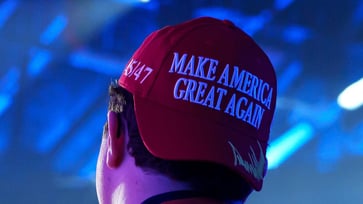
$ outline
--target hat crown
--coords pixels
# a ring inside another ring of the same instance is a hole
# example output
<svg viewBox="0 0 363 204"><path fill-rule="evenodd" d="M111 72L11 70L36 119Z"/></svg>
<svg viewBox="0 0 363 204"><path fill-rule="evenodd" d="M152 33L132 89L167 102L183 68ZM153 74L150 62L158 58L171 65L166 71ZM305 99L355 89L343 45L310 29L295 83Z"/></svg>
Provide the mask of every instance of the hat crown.
<svg viewBox="0 0 363 204"><path fill-rule="evenodd" d="M267 56L253 39L229 21L223 21L213 18L205 17L193 20L174 26L168 26L149 35L132 57L119 80L119 84L134 94L135 102L135 110L141 136L148 150L155 156L166 159L189 160L203 160L215 162L228 166L244 175L249 175L252 182L256 189L261 188L263 175L261 168L265 162L266 147L269 137L270 127L276 104L276 76L273 68ZM147 110L146 107L159 110Z"/></svg>

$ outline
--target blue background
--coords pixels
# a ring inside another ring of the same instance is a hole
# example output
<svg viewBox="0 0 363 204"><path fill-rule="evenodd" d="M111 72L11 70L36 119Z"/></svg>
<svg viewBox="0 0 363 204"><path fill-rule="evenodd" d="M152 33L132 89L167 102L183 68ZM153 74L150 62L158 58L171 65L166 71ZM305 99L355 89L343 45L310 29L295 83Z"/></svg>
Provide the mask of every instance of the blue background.
<svg viewBox="0 0 363 204"><path fill-rule="evenodd" d="M212 0L187 1L177 0L152 0L143 2L136 0L47 0L7 0L0 3L0 203L97 203L94 181L97 156L107 109L107 88L111 81L118 78L126 62L145 37L154 30L169 24L174 24L199 16L212 16L223 19L228 18L252 36L268 54L276 70L279 82L277 107L271 135L271 149L278 147L281 142L292 140L286 147L277 150L277 155L271 157L272 165L266 179L262 192L253 194L247 203L278 203L282 204L317 203L363 203L362 191L363 187L363 108L352 111L343 110L337 103L337 96L345 87L363 77L363 0L230 0L226 1Z"/></svg>

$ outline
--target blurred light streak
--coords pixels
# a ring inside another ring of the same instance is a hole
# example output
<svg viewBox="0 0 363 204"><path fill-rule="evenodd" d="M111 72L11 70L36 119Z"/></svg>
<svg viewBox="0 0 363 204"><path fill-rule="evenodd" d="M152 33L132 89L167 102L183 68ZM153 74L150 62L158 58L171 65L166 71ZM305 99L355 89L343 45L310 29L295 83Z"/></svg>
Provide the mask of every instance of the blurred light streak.
<svg viewBox="0 0 363 204"><path fill-rule="evenodd" d="M310 124L306 123L300 123L295 126L273 141L272 142L267 149L268 169L276 169L294 153L305 144L312 139L313 135L313 128Z"/></svg>
<svg viewBox="0 0 363 204"><path fill-rule="evenodd" d="M126 60L124 61L116 60L118 59L107 58L88 50L81 50L71 53L69 58L70 64L76 68L92 70L101 73L108 75L117 75L122 72L123 69L126 64Z"/></svg>
<svg viewBox="0 0 363 204"><path fill-rule="evenodd" d="M53 122L53 126L43 134L38 136L38 140L36 146L38 152L43 153L47 153L54 149L58 143L59 143L75 122L79 120L85 113L99 96L104 92L104 88L97 83L87 85L87 91L83 91L78 94L77 103L75 103L66 111L59 117L53 118L58 120L54 124Z"/></svg>
<svg viewBox="0 0 363 204"><path fill-rule="evenodd" d="M251 17L247 18L244 24L242 25L237 25L240 27L247 33L250 35L253 35L264 27L266 23L270 21L272 17L271 13L268 11L263 11L258 15Z"/></svg>
<svg viewBox="0 0 363 204"><path fill-rule="evenodd" d="M72 1L72 8L70 12L67 12L73 28L77 28L77 39L82 39L82 42L86 42L95 37L95 33L97 33L105 27L109 22L127 15L130 10L134 8L133 5L122 4L122 0L117 1L113 0L114 3L110 2L106 3L103 1ZM148 3L143 5L149 5ZM71 40L70 43L74 43ZM77 43L75 46L79 45Z"/></svg>
<svg viewBox="0 0 363 204"><path fill-rule="evenodd" d="M61 33L65 28L68 22L67 18L63 15L59 15L54 18L54 19L41 35L40 38L40 42L46 45L48 45L54 41Z"/></svg>
<svg viewBox="0 0 363 204"><path fill-rule="evenodd" d="M27 70L29 75L33 77L34 77L40 74L46 66L51 60L52 56L50 51L38 49L31 59L28 65L28 69Z"/></svg>
<svg viewBox="0 0 363 204"><path fill-rule="evenodd" d="M4 77L1 78L0 85L0 116L3 114L12 103L13 97L18 90L19 86L19 84L20 72L18 68L10 68L7 72Z"/></svg>
<svg viewBox="0 0 363 204"><path fill-rule="evenodd" d="M200 8L195 11L194 16L197 17L205 16L209 16L223 20L226 19L231 20L235 25L239 27L243 30L250 35L254 35L255 33L263 28L265 24L271 20L272 16L270 11L266 10L260 12L260 14L253 16L245 16L240 12L238 10L228 9L221 7L210 7L206 8Z"/></svg>
<svg viewBox="0 0 363 204"><path fill-rule="evenodd" d="M231 20L237 20L239 17L242 18L242 14L236 10L229 9L224 7L212 6L213 7L197 8L194 12L195 17L205 16L209 16L214 17L219 19L228 18Z"/></svg>
<svg viewBox="0 0 363 204"><path fill-rule="evenodd" d="M71 117L67 117L65 116L62 118L57 120L55 124L44 136L42 135L39 136L38 142L36 145L37 151L41 153L46 153L50 152L63 137L68 131L71 125L72 121L75 121L75 119Z"/></svg>
<svg viewBox="0 0 363 204"><path fill-rule="evenodd" d="M2 116L11 105L12 105L14 96L17 92L19 88L20 72L19 68L13 67L11 68L10 68L0 80L0 116ZM12 128L7 125L8 121L4 121L1 123L0 134L0 153L3 153L9 146L9 136L10 138L9 128Z"/></svg>
<svg viewBox="0 0 363 204"><path fill-rule="evenodd" d="M295 44L300 44L302 43L310 37L311 31L306 28L301 26L295 25L293 26L289 26L285 28L282 35L285 41Z"/></svg>
<svg viewBox="0 0 363 204"><path fill-rule="evenodd" d="M294 2L294 0L275 0L275 4L274 5L277 10L282 10L286 8Z"/></svg>
<svg viewBox="0 0 363 204"><path fill-rule="evenodd" d="M8 19L14 12L18 4L18 2L14 0L7 0L9 1L4 1L0 6L0 28L3 27L3 26Z"/></svg>
<svg viewBox="0 0 363 204"><path fill-rule="evenodd" d="M280 93L285 93L295 79L300 75L302 71L302 67L301 62L297 61L293 61L279 76L278 90Z"/></svg>
<svg viewBox="0 0 363 204"><path fill-rule="evenodd" d="M12 102L12 96L8 94L6 94L0 93L0 116L4 113L11 104Z"/></svg>
<svg viewBox="0 0 363 204"><path fill-rule="evenodd" d="M362 92L363 88L363 78L361 78L361 79L354 83L350 85L342 91L339 95L337 99L337 104L338 102L339 106L347 110L354 110L360 107L363 103L363 96Z"/></svg>
<svg viewBox="0 0 363 204"><path fill-rule="evenodd" d="M199 8L194 11L194 17L197 17L208 16L223 20L226 19L230 20L237 25L243 25L245 18L242 14L242 13L237 10L228 9L223 7L208 7L206 8Z"/></svg>
<svg viewBox="0 0 363 204"><path fill-rule="evenodd" d="M73 134L71 139L67 141L67 142L57 154L55 160L54 166L56 170L63 173L68 171L73 170L73 168L77 167L78 163L82 161L85 151L86 152L90 149L94 148L95 141L100 141L102 137L102 127L105 122L106 113L104 109L105 108L101 108L83 123L85 124L79 128L75 134Z"/></svg>

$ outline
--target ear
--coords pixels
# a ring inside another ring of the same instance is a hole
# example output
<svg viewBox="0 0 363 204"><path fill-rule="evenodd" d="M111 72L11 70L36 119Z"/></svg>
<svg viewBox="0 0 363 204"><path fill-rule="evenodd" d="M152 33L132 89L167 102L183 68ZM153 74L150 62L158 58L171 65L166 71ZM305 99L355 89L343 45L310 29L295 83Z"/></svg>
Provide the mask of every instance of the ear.
<svg viewBox="0 0 363 204"><path fill-rule="evenodd" d="M108 114L108 136L107 138L108 142L106 162L108 167L111 168L115 168L119 167L122 162L124 154L125 148L125 130L124 126L125 126L120 116L120 114L113 111L109 111Z"/></svg>

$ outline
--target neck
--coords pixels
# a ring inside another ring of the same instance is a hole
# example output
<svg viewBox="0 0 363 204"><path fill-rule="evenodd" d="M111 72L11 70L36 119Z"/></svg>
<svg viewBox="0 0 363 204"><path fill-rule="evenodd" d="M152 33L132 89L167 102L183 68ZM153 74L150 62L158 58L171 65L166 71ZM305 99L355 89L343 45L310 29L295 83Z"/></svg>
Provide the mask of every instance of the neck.
<svg viewBox="0 0 363 204"><path fill-rule="evenodd" d="M146 172L140 168L134 165L134 160L131 156L124 161L125 163L124 167L127 168L122 171L122 178L120 183L115 190L112 196L112 204L128 204L141 203L148 198L153 196L159 194L172 191L182 190L186 190L190 189L187 184L173 180L167 177L150 171Z"/></svg>

